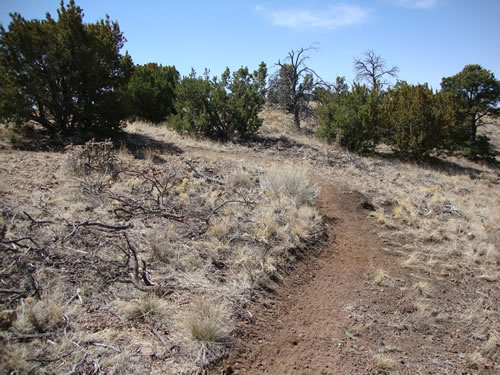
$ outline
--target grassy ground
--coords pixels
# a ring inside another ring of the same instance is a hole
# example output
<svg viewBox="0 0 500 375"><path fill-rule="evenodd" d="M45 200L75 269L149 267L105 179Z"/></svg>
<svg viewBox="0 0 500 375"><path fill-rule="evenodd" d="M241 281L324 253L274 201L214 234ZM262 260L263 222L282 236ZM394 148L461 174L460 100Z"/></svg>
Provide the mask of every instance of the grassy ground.
<svg viewBox="0 0 500 375"><path fill-rule="evenodd" d="M6 318L2 335L2 373L16 368L17 372L64 373L76 368L85 373L97 369L105 373L192 373L204 368L222 355L229 346L234 317L244 315L246 302L291 260L291 250L316 242L322 233L321 219L314 207L317 190L309 185L304 169L265 169L227 160L211 160L132 143L116 151L110 144L89 143L85 146L68 147L64 154L14 151L2 151L2 255L1 273L3 298L1 309Z"/></svg>
<svg viewBox="0 0 500 375"><path fill-rule="evenodd" d="M500 342L498 307L500 195L498 168L451 158L435 162L433 166L404 163L385 155L363 158L313 140L309 133L292 130L290 119L278 111L267 110L261 137L244 145L220 144L180 137L165 128L139 123L128 125L125 143L118 151L102 143L69 148L63 153L13 150L4 133L0 155L1 262L0 371L24 373L200 373L228 351L238 319L251 319L246 306L260 290L268 290L293 258L297 249L314 248L323 234L322 220L315 207L317 190L307 179L311 171L364 195L373 205L372 217L388 252L399 254L404 275L392 275L385 268L374 269L373 282L401 294L411 313L385 318L387 325L407 326L428 337L445 337L464 344L460 359L470 371L495 368ZM373 359L382 372L398 367L382 353Z"/></svg>

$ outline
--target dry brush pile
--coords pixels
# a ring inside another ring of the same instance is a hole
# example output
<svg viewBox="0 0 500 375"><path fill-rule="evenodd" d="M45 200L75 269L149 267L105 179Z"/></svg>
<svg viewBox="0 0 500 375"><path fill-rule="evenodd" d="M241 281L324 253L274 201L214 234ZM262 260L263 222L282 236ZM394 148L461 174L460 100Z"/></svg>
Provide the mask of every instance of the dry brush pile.
<svg viewBox="0 0 500 375"><path fill-rule="evenodd" d="M305 170L286 168L259 169L227 161L212 162L182 156L162 155L153 151L147 152L145 160L137 160L123 147L117 152L110 142L90 142L84 146L71 146L66 151L66 161L59 176L66 175L65 181L54 191L35 191L19 202L5 200L2 204L0 286L1 295L0 368L2 373L159 373L200 373L229 348L234 316L251 318L245 307L257 289L269 288L268 281L277 278L296 253L318 241L323 231L321 218L314 207L317 189L309 185Z"/></svg>

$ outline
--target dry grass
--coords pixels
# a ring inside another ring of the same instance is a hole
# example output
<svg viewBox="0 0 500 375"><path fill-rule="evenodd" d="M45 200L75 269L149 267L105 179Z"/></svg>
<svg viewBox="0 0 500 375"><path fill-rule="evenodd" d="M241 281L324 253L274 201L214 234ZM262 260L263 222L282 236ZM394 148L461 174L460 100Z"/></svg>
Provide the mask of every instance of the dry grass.
<svg viewBox="0 0 500 375"><path fill-rule="evenodd" d="M199 298L193 302L191 312L187 315L185 323L189 331L192 340L205 344L215 344L220 343L227 339L231 330L231 318L229 313L227 307L223 304L208 300L205 298Z"/></svg>
<svg viewBox="0 0 500 375"><path fill-rule="evenodd" d="M277 197L281 195L288 197L293 200L296 206L299 207L313 203L316 198L317 192L318 190L304 182L308 180L307 169L298 167L273 167L266 173L261 182L262 188Z"/></svg>
<svg viewBox="0 0 500 375"><path fill-rule="evenodd" d="M166 301L152 294L147 294L149 295L142 296L138 299L128 301L118 300L115 302L120 310L124 313L127 318L133 320L141 320L146 321L152 318L164 318L168 310L168 306Z"/></svg>
<svg viewBox="0 0 500 375"><path fill-rule="evenodd" d="M432 341L433 335L447 335L446 326L463 339L459 355L444 353L448 361L461 361L473 371L494 363L499 347L497 294L500 254L500 191L498 187L498 169L453 158L434 167L414 165L380 157L363 158L318 142L306 134L295 132L288 117L275 110L264 113L263 142L245 146L221 144L179 136L164 127L137 123L127 126L128 144L111 153L112 166L85 170L85 162L78 167L79 153L73 150L66 162L60 154L11 151L1 152L1 204L0 227L6 227L3 239L18 243L2 242L1 278L6 288L21 289L26 295L10 295L1 301L0 310L16 309L19 317L13 329L1 331L0 372L36 370L51 373L66 373L81 362L75 372L83 372L98 364L104 373L161 373L186 374L202 370L227 350L226 338L233 327L234 315L250 299L256 286L291 262L291 248L306 248L321 237L322 223L315 205L317 189L309 183L308 175L312 170L326 180L363 193L374 205L374 225L379 225L381 238L386 250L401 257L404 275L397 277L382 269L375 270L372 281L385 289L398 288L401 298L416 307L415 313L377 315L380 322L397 317L405 326ZM374 366L380 372L395 371L394 354L373 356ZM125 232L138 260L136 269L133 254L121 230L111 230L83 223L101 223L128 227ZM48 338L18 339L18 334L51 333ZM427 364L405 359L411 371L416 372ZM142 270L153 285L144 285ZM366 312L357 318L371 322ZM392 333L384 332L389 346ZM62 356L61 361L42 361ZM420 358L433 358L426 351ZM128 173L113 173L124 168Z"/></svg>
<svg viewBox="0 0 500 375"><path fill-rule="evenodd" d="M32 356L39 358L37 370L64 374L74 367L79 371L98 362L101 370L110 373L162 373L183 374L204 369L226 352L233 323L233 317L247 302L256 287L291 261L289 249L314 243L321 235L321 218L314 207L316 188L310 186L305 170L287 175L287 190L270 190L263 182L275 177L277 170L230 160L213 161L205 158L170 155L168 147L143 149L122 145L118 151L108 145L93 142L83 146L69 148L66 155L48 154L49 158L36 154L15 154L19 159L7 173L12 180L3 186L2 224L5 228L2 245L8 256L2 258L2 280L8 288L26 290L27 294L40 296L2 301L1 309L14 308L18 310L18 319L15 323L16 333L34 335L32 340L19 340L13 332L4 332L11 352L17 356L2 356L2 369L26 371ZM23 180L33 182L33 188L20 195L15 189ZM133 359L133 352L158 359L154 367L150 362ZM44 190L36 188L54 180L58 182ZM43 361L61 355L67 355L63 361ZM49 333L49 341L35 335ZM12 260L22 254L17 263Z"/></svg>
<svg viewBox="0 0 500 375"><path fill-rule="evenodd" d="M473 352L475 353L466 354L465 359L467 366L471 369L480 369L482 365L483 366L486 361L484 357L478 352Z"/></svg>
<svg viewBox="0 0 500 375"><path fill-rule="evenodd" d="M386 355L382 354L376 354L374 355L373 356L373 361L374 367L378 373L388 374L393 370L394 370L396 366L396 362L390 357Z"/></svg>
<svg viewBox="0 0 500 375"><path fill-rule="evenodd" d="M377 285L384 286L390 285L392 284L392 280L390 276L385 270L381 268L378 268L374 271L373 280Z"/></svg>

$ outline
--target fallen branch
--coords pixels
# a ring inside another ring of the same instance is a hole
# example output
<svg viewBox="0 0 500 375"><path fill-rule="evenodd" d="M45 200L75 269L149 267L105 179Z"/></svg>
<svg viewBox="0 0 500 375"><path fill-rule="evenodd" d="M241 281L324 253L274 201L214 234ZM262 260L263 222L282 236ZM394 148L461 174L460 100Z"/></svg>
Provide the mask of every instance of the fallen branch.
<svg viewBox="0 0 500 375"><path fill-rule="evenodd" d="M72 366L72 370L71 371L64 374L65 375L73 375L78 367L82 365L86 362L86 356L88 355L85 355L80 361L76 363Z"/></svg>
<svg viewBox="0 0 500 375"><path fill-rule="evenodd" d="M22 212L28 217L28 219L32 222L31 225L36 224L36 225L49 224L54 224L54 222L50 221L39 221L34 219L25 211Z"/></svg>
<svg viewBox="0 0 500 375"><path fill-rule="evenodd" d="M14 337L19 340L26 340L38 338L53 336L53 333L45 332L47 333L29 334L24 334L26 335L16 333Z"/></svg>
<svg viewBox="0 0 500 375"><path fill-rule="evenodd" d="M121 225L115 226L117 225L112 225L96 222L84 221L86 222L80 223L76 223L72 225L70 224L67 225L79 227L82 226L96 226L112 230L123 230L131 228L133 226L130 224L125 225Z"/></svg>
<svg viewBox="0 0 500 375"><path fill-rule="evenodd" d="M108 348L113 350L119 353L121 353L121 350L117 348L110 345L99 343L91 343L92 345L102 347Z"/></svg>
<svg viewBox="0 0 500 375"><path fill-rule="evenodd" d="M137 289L144 292L151 292L157 290L157 287L156 286L152 286L148 287L149 286L144 286L140 284L135 280L134 280L132 274L131 277L127 279L123 279L119 278L114 280L115 282L119 282L124 283L131 284Z"/></svg>
<svg viewBox="0 0 500 375"><path fill-rule="evenodd" d="M132 277L133 279L132 283L141 290L144 290L143 287L138 284L139 274L148 288L144 288L147 290L151 290L154 284L150 281L146 273L146 269L147 265L145 261L142 260L143 268L139 268L139 260L137 256L137 251L132 245L126 233L124 235L128 247L131 253L134 260L133 273Z"/></svg>
<svg viewBox="0 0 500 375"><path fill-rule="evenodd" d="M165 347L169 351L170 351L166 342L163 338L155 328L151 327L151 329L152 333L156 336Z"/></svg>
<svg viewBox="0 0 500 375"><path fill-rule="evenodd" d="M23 291L14 289L0 289L0 293L9 294L24 294L27 292Z"/></svg>
<svg viewBox="0 0 500 375"><path fill-rule="evenodd" d="M149 279L147 275L147 264L145 260L142 260L142 270L141 275L143 279L143 280L147 286L154 286L154 285Z"/></svg>
<svg viewBox="0 0 500 375"><path fill-rule="evenodd" d="M190 162L186 161L185 162L191 169L195 174L198 177L204 178L210 181L216 182L217 183L221 185L225 185L225 182L221 180L213 178L199 172Z"/></svg>
<svg viewBox="0 0 500 375"><path fill-rule="evenodd" d="M35 245L37 248L38 246L38 245L33 238L29 237L21 237L23 238L18 238L11 240L2 240L2 243L6 245L14 244L20 246L20 247L29 248L29 246L23 245L18 242L29 240L27 241L29 241Z"/></svg>

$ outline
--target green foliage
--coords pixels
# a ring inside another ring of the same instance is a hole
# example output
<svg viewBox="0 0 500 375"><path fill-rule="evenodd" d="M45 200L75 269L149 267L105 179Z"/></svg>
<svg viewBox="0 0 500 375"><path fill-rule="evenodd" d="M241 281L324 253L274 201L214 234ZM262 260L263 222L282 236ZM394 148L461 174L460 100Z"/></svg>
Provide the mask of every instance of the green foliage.
<svg viewBox="0 0 500 375"><path fill-rule="evenodd" d="M472 140L476 138L477 132L477 128L483 124L483 120L485 116L499 117L500 111L497 105L500 100L500 81L496 80L493 73L483 68L479 65L466 65L461 72L453 76L443 78L441 85L442 91L452 94L460 105L465 121L469 127L468 139Z"/></svg>
<svg viewBox="0 0 500 375"><path fill-rule="evenodd" d="M377 91L371 91L364 85L355 84L349 92L347 86L343 83L331 96L326 96L322 104L319 109L320 123L317 133L318 137L329 142L337 141L342 146L359 153L365 153L373 150L377 145L379 138L378 114L379 110L379 95Z"/></svg>
<svg viewBox="0 0 500 375"><path fill-rule="evenodd" d="M132 116L155 123L159 123L166 120L167 116L175 112L174 104L175 100L175 89L179 82L179 74L174 66L162 66L155 63L151 63L143 65L135 66L133 73L128 84L128 93L130 101Z"/></svg>
<svg viewBox="0 0 500 375"><path fill-rule="evenodd" d="M386 142L398 153L404 156L419 159L425 158L433 151L439 151L451 146L449 140L455 126L456 119L450 97L443 94L436 94L426 85L411 85L403 81L398 83L394 88L388 90L382 102L382 115Z"/></svg>
<svg viewBox="0 0 500 375"><path fill-rule="evenodd" d="M39 124L52 134L61 136L88 135L103 135L118 130L126 114L123 99L123 91L127 83L133 64L130 56L119 54L125 40L117 22L111 22L108 17L93 24L83 24L83 10L72 1L66 7L62 1L56 22L47 12L46 19L26 21L20 14L11 14L12 19L7 31L0 25L0 119L18 125L32 121Z"/></svg>
<svg viewBox="0 0 500 375"><path fill-rule="evenodd" d="M461 72L453 76L443 78L441 85L443 92L452 96L457 103L456 116L461 121L454 135L454 143L461 148L468 157L474 159L481 157L491 157L491 148L486 137L477 135L478 128L483 125L486 117L495 118L500 115L500 109L498 106L500 99L500 81L496 80L494 74L478 65L466 65Z"/></svg>
<svg viewBox="0 0 500 375"><path fill-rule="evenodd" d="M475 140L465 140L461 146L461 150L463 153L463 155L472 160L476 160L483 159L489 161L494 161L495 151L494 146L490 143L490 139L485 135L478 135Z"/></svg>
<svg viewBox="0 0 500 375"><path fill-rule="evenodd" d="M242 68L231 74L228 67L219 79L215 77L210 80L207 73L202 77L197 77L195 73L183 78L176 91L176 106L177 114L169 117L169 124L180 133L187 133L204 136L216 139L228 139L234 137L244 138L256 132L262 124L262 120L258 116L265 102L265 96L267 69L265 64L261 62L259 69L250 74L247 67Z"/></svg>

